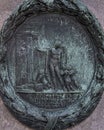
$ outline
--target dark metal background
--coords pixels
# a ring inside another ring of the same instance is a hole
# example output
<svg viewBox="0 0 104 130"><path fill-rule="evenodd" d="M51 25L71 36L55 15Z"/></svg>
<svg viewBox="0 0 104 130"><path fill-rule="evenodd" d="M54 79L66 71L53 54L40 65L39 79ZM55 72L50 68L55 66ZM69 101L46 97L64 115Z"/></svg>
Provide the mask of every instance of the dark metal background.
<svg viewBox="0 0 104 130"><path fill-rule="evenodd" d="M97 130L98 130L98 129L97 128ZM102 129L101 128L101 130L102 130Z"/></svg>

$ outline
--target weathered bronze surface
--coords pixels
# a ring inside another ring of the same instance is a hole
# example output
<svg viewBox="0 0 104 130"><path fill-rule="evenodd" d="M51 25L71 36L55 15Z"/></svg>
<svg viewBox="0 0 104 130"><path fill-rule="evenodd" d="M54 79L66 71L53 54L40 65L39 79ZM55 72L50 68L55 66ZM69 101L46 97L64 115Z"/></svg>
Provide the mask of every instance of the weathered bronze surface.
<svg viewBox="0 0 104 130"><path fill-rule="evenodd" d="M104 34L100 25L94 16L90 12L85 5L84 5L78 0L35 0L28 0L18 7L18 8L7 20L4 25L1 31L0 38L0 90L1 96L5 104L18 120L31 127L41 130L59 130L71 127L80 122L90 115L97 105L100 99L103 92L104 74Z"/></svg>

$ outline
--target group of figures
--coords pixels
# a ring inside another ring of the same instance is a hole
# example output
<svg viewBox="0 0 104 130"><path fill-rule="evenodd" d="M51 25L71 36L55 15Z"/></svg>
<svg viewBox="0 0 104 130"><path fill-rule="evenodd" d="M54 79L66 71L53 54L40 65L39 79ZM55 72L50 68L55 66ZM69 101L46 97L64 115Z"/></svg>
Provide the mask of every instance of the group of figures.
<svg viewBox="0 0 104 130"><path fill-rule="evenodd" d="M38 91L49 90L49 89L57 91L58 90L62 91L62 90L67 92L68 91L73 91L77 89L78 87L73 77L75 74L76 73L75 70L70 67L69 69L67 66L67 53L66 48L59 44L56 44L54 47L48 50L47 49L45 63L45 68L41 69L37 73L35 84L35 91ZM37 48L36 47L37 51L37 52L41 52L41 50Z"/></svg>

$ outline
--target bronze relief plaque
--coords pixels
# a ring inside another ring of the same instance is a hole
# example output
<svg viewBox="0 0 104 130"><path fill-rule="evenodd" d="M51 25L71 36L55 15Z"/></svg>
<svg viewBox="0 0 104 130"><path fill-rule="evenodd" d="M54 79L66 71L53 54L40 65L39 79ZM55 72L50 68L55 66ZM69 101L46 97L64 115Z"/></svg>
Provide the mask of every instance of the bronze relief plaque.
<svg viewBox="0 0 104 130"><path fill-rule="evenodd" d="M0 88L1 96L5 104L18 120L32 128L43 130L59 130L74 126L75 125L83 120L90 115L97 105L100 99L103 92L104 74L104 35L102 29L100 25L96 19L90 12L85 5L84 5L78 0L48 0L28 0L23 2L13 14L8 18L3 27L1 31L0 48Z"/></svg>

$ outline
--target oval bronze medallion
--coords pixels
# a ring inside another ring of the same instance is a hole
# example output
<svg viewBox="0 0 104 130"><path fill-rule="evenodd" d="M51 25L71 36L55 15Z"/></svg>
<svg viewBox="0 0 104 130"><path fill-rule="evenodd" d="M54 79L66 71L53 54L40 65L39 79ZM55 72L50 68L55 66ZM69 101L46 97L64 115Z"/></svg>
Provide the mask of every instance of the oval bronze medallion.
<svg viewBox="0 0 104 130"><path fill-rule="evenodd" d="M0 74L1 78L0 83L0 90L2 98L5 104L8 108L15 116L19 120L30 127L35 128L41 130L59 130L71 127L80 122L90 115L97 105L100 99L103 92L104 74L104 35L102 30L97 20L82 3L78 0L69 0L71 1L63 0L28 0L23 2L13 14L8 18L3 27L1 31L0 48Z"/></svg>

